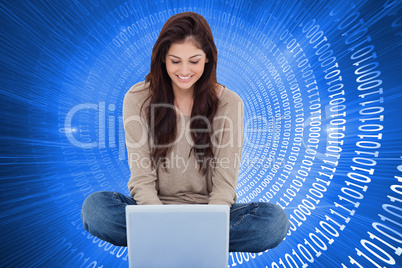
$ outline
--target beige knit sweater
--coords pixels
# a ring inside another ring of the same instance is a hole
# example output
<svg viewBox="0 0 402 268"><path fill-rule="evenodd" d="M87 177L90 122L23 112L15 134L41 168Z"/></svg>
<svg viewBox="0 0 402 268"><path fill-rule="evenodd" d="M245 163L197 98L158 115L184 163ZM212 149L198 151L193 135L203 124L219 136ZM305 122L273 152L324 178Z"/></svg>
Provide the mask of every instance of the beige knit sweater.
<svg viewBox="0 0 402 268"><path fill-rule="evenodd" d="M189 130L190 116L178 115L177 128L177 137L173 145L171 153L167 156L165 165L169 168L167 172L160 168L158 173L151 168L150 149L147 140L148 126L145 119L144 111L140 114L140 107L149 94L147 84L143 81L132 86L125 96L123 104L123 114L125 134L129 165L131 173L128 186L131 195L139 205L144 204L226 204L230 206L236 202L236 189L242 150L243 138L243 126L244 104L241 98L234 92L225 87L221 91L219 96L220 100L217 112L212 125L213 129L213 134L217 142L213 142L216 168L204 177L198 170L198 164L193 153L188 157L192 143L192 139Z"/></svg>

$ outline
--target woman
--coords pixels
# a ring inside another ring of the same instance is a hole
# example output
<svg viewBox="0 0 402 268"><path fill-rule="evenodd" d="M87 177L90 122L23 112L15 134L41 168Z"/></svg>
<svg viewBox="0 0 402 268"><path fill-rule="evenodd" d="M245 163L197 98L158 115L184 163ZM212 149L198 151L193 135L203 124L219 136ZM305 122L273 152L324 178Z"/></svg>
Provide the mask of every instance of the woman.
<svg viewBox="0 0 402 268"><path fill-rule="evenodd" d="M82 218L85 229L95 236L119 246L126 246L125 205L176 204L221 204L230 206L230 251L260 252L278 245L285 237L289 227L289 221L284 211L277 205L257 202L245 204L236 203L236 188L243 141L243 101L236 93L217 83L216 73L217 51L209 25L201 15L193 12L184 12L173 16L165 23L153 48L151 60L151 69L144 81L136 84L126 93L123 104L123 112L126 141L131 176L128 185L130 197L114 192L96 192L87 197L82 207Z"/></svg>

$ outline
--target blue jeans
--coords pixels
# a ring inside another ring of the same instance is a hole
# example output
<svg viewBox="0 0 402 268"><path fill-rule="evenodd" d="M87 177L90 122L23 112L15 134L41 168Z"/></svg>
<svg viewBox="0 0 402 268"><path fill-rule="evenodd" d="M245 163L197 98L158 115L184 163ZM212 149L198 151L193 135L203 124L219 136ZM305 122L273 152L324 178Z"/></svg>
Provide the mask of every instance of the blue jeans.
<svg viewBox="0 0 402 268"><path fill-rule="evenodd" d="M230 212L229 252L261 252L277 246L282 242L288 231L290 224L287 215L281 207L275 204L259 202L251 203L236 203L232 205ZM101 239L118 246L127 246L125 207L128 205L136 205L135 200L120 193L116 192L101 191L93 193L86 198L83 204L81 215L83 223L84 229L93 235Z"/></svg>

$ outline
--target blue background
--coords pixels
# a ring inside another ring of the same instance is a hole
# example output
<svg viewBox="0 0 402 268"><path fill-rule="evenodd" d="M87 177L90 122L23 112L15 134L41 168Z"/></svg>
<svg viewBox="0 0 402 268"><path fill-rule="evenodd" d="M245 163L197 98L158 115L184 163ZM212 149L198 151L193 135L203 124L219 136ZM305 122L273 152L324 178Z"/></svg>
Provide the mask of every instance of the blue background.
<svg viewBox="0 0 402 268"><path fill-rule="evenodd" d="M96 0L84 1L4 1L0 2L1 26L1 184L1 267L128 267L126 247L117 247L93 237L83 230L79 213L85 196L95 191L108 190L129 194L126 185L129 176L122 124L122 103L124 95L131 85L143 80L148 72L152 47L165 21L176 12L193 11L202 14L211 26L218 51L218 81L239 94L245 102L245 140L238 187L239 202L266 201L280 204L291 218L292 229L280 247L259 254L230 253L229 267L380 267L401 267L402 215L401 78L401 5L400 1L188 1L150 1L146 2ZM352 171L363 176L350 178ZM359 88L366 80L373 82L364 86ZM329 86L340 84L339 90Z"/></svg>

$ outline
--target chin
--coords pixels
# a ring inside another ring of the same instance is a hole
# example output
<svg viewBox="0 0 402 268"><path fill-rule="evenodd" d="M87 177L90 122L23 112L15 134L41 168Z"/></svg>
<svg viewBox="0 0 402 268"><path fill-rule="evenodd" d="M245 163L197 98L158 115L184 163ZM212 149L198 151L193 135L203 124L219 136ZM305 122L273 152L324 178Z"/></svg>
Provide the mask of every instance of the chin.
<svg viewBox="0 0 402 268"><path fill-rule="evenodd" d="M179 88L184 89L188 89L192 88L195 84L191 84L190 86L190 84L182 85L180 83L176 83L176 86Z"/></svg>

